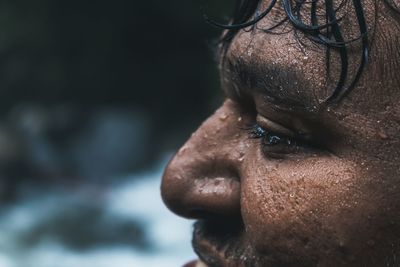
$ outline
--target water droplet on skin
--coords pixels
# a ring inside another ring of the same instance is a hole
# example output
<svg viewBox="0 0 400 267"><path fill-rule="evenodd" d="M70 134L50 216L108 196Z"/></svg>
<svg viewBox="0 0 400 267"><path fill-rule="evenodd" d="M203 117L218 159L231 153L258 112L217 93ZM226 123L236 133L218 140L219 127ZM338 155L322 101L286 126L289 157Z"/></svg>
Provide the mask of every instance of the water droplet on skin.
<svg viewBox="0 0 400 267"><path fill-rule="evenodd" d="M198 261L195 266L196 267L207 267L206 264L202 263L204 262Z"/></svg>
<svg viewBox="0 0 400 267"><path fill-rule="evenodd" d="M224 113L220 115L219 118L221 121L225 121L229 116L226 114Z"/></svg>
<svg viewBox="0 0 400 267"><path fill-rule="evenodd" d="M238 122L241 122L242 121L242 117L239 117L238 120Z"/></svg>
<svg viewBox="0 0 400 267"><path fill-rule="evenodd" d="M378 132L378 137L383 140L384 140L388 139L388 135L383 131L382 130Z"/></svg>
<svg viewBox="0 0 400 267"><path fill-rule="evenodd" d="M294 198L295 194L294 193L290 193L289 197L290 195L290 198Z"/></svg>
<svg viewBox="0 0 400 267"><path fill-rule="evenodd" d="M188 149L186 145L185 145L179 149L178 154L182 154L183 153Z"/></svg>
<svg viewBox="0 0 400 267"><path fill-rule="evenodd" d="M182 176L180 175L176 175L174 178L177 180L182 180Z"/></svg>

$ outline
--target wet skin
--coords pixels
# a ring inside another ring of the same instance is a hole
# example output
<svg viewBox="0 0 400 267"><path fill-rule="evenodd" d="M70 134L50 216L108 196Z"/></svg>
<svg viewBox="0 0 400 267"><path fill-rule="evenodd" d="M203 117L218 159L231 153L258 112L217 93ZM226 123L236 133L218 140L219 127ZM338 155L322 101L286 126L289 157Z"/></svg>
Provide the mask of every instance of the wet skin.
<svg viewBox="0 0 400 267"><path fill-rule="evenodd" d="M162 180L162 196L167 206L178 215L198 219L194 232L193 245L200 258L210 267L243 266L287 267L338 266L398 266L400 254L400 31L400 19L390 12L384 2L365 1L366 17L373 22L374 39L371 43L370 63L354 90L338 104L326 104L322 103L334 86L336 79L327 80L325 69L325 50L323 46L301 46L292 32L281 35L271 35L258 30L251 32L241 31L234 39L225 59L220 65L222 85L227 97L221 107L205 121L173 158L166 169ZM271 25L282 12L278 7L272 14L259 23L260 27ZM356 48L351 51L351 74L357 64L359 52ZM355 31L349 22L344 28L350 34ZM332 76L337 78L337 67L333 67ZM249 129L249 125L259 125Z"/></svg>

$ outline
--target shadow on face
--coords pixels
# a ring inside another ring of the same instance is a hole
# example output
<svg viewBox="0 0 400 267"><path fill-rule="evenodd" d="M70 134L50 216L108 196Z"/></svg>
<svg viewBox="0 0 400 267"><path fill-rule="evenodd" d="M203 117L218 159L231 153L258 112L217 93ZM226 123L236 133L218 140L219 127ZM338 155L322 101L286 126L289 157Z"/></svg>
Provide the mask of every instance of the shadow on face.
<svg viewBox="0 0 400 267"><path fill-rule="evenodd" d="M273 24L281 10L272 11L251 31L238 31L221 63L221 80L227 98L219 109L203 123L171 161L165 171L162 183L162 196L167 206L178 215L199 220L194 229L193 246L200 258L209 266L372 266L396 266L400 237L399 176L400 142L398 132L400 128L400 111L398 107L400 82L398 76L400 64L400 22L383 2L365 2L365 17L374 18L373 31L374 40L370 40L370 62L354 89L339 103L322 102L340 74L340 68L327 73L325 66L326 47L299 43L299 37L291 31L277 35L267 34L261 29ZM331 64L340 63L340 52L332 51ZM340 24L344 32L352 33L351 24ZM350 63L349 72L356 71L356 59ZM357 54L357 44L348 50L351 56Z"/></svg>

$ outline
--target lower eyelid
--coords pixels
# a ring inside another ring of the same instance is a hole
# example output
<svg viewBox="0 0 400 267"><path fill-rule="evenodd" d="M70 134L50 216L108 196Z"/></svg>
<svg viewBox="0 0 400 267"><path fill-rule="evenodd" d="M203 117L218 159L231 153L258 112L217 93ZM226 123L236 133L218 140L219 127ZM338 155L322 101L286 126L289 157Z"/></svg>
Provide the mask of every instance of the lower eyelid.
<svg viewBox="0 0 400 267"><path fill-rule="evenodd" d="M273 146L265 145L261 145L261 149L263 154L268 158L283 159L292 156L300 154L298 153L304 151L304 149L295 145L291 145L280 144Z"/></svg>

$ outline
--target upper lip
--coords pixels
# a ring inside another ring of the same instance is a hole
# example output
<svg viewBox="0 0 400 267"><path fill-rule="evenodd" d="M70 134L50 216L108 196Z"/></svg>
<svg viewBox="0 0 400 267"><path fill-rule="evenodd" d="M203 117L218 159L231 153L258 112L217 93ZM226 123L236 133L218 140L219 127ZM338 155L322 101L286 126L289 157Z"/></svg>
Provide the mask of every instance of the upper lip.
<svg viewBox="0 0 400 267"><path fill-rule="evenodd" d="M209 267L224 267L237 266L241 253L239 253L241 245L240 239L243 227L241 223L233 223L229 221L224 223L217 221L199 221L195 223L193 237L193 246L200 259Z"/></svg>

